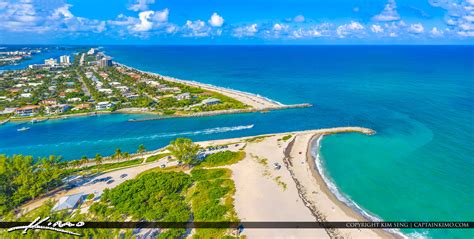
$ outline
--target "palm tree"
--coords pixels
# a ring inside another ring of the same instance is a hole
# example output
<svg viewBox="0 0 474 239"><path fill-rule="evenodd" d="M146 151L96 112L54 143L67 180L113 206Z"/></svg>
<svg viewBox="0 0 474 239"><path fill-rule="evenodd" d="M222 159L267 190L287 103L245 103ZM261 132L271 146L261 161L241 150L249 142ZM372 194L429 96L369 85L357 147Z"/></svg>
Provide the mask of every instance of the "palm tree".
<svg viewBox="0 0 474 239"><path fill-rule="evenodd" d="M95 158L96 166L97 164L98 168L103 161L103 159L102 156L100 154L96 154Z"/></svg>
<svg viewBox="0 0 474 239"><path fill-rule="evenodd" d="M115 151L115 153L113 157L114 157L118 160L116 161L120 161L121 157L122 157L122 153L120 148L117 148Z"/></svg>
<svg viewBox="0 0 474 239"><path fill-rule="evenodd" d="M83 156L80 161L80 165L82 166L87 164L89 161L87 157L88 156Z"/></svg>
<svg viewBox="0 0 474 239"><path fill-rule="evenodd" d="M143 154L146 150L145 146L142 144L138 146L138 148L137 153L141 155L143 158Z"/></svg>

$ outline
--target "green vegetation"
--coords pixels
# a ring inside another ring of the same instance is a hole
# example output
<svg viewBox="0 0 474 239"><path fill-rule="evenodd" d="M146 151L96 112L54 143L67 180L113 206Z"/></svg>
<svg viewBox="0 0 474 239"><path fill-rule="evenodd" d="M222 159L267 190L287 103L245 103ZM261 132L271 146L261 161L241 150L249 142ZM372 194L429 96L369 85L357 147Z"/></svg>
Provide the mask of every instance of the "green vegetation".
<svg viewBox="0 0 474 239"><path fill-rule="evenodd" d="M263 141L265 138L273 136L274 135L265 135L263 136L258 136L246 139L244 140L247 142L253 142L257 143Z"/></svg>
<svg viewBox="0 0 474 239"><path fill-rule="evenodd" d="M163 158L172 155L169 153L160 153L162 154L158 154L148 157L146 160L147 163L157 161Z"/></svg>
<svg viewBox="0 0 474 239"><path fill-rule="evenodd" d="M190 191L188 195L188 199L191 203L195 221L205 221L209 222L216 221L238 221L233 204L233 197L235 190L234 182L230 179L231 171L228 169L195 169L191 171L192 177L196 182L194 187ZM224 236L229 229L202 229L198 228L193 238L220 238Z"/></svg>
<svg viewBox="0 0 474 239"><path fill-rule="evenodd" d="M108 171L114 169L126 167L128 167L141 164L143 161L142 157L137 159L129 160L120 162L112 163L108 163L104 164L96 165L86 167L79 169L82 171L93 170Z"/></svg>
<svg viewBox="0 0 474 239"><path fill-rule="evenodd" d="M236 163L244 158L245 158L245 152L242 151L236 152L231 151L227 150L228 151L223 151L212 154L207 156L203 161L199 163L199 166L206 167L215 167L219 166L235 164Z"/></svg>
<svg viewBox="0 0 474 239"><path fill-rule="evenodd" d="M0 155L0 215L4 215L11 210L27 200L35 198L43 193L47 192L61 184L61 178L67 173L61 168L65 165L60 164L60 159L53 156L46 158L42 158L35 160L30 156L15 155L11 157Z"/></svg>
<svg viewBox="0 0 474 239"><path fill-rule="evenodd" d="M285 141L289 140L292 136L293 135L285 135L287 136L283 136L280 140Z"/></svg>
<svg viewBox="0 0 474 239"><path fill-rule="evenodd" d="M191 139L185 138L178 138L173 141L172 140L170 144L167 148L176 159L181 162L188 165L193 163L195 161L196 157L197 154L200 149L199 145L193 143Z"/></svg>
<svg viewBox="0 0 474 239"><path fill-rule="evenodd" d="M85 158L68 163L58 163L58 159L54 157L34 161L31 157L15 156L11 158L0 156L1 200L0 209L3 216L2 221L32 221L38 216L44 217L51 216L51 221L153 221L184 222L193 221L197 222L238 221L234 206L235 185L231 178L232 173L230 169L222 168L209 169L195 168L189 173L185 173L185 168L177 166L166 168L156 168L143 172L134 179L128 180L112 189L105 189L99 202L92 202L93 194L88 194L86 204L90 205L88 213L82 213L78 210L56 212L51 210L55 202L50 201L21 217L17 218L12 209L29 199L34 198L61 184L61 178L72 172L108 170L140 164L144 159L135 159L115 163L103 164L101 155L96 155L96 165L79 168L67 168L72 165L79 166L89 161ZM84 235L87 238L133 238L132 229L69 229ZM191 163L200 148L189 139L178 139L170 143L175 156L186 162ZM235 163L245 157L245 152L239 152L223 151L207 157L200 166L212 167ZM197 229L192 238L227 238L231 231L227 229ZM38 231L30 230L27 234L21 236L27 238L72 238L74 237L47 231ZM187 234L185 229L164 229L157 238L180 238ZM0 231L0 238L18 238L21 232L6 233ZM148 158L155 161L170 154L162 153ZM124 154L118 148L114 153L124 159Z"/></svg>

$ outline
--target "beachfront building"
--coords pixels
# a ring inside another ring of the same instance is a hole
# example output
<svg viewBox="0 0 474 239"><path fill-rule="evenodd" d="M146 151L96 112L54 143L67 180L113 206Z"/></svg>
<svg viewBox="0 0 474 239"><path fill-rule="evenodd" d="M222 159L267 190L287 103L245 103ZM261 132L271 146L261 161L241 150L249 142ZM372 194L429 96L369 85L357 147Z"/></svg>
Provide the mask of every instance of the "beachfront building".
<svg viewBox="0 0 474 239"><path fill-rule="evenodd" d="M185 93L183 93L175 96L176 99L179 100L187 100L191 98L191 94L187 92Z"/></svg>
<svg viewBox="0 0 474 239"><path fill-rule="evenodd" d="M40 106L34 105L30 105L22 107L16 109L15 112L16 115L19 116L27 117L29 116L33 116L39 113Z"/></svg>
<svg viewBox="0 0 474 239"><path fill-rule="evenodd" d="M60 198L57 203L52 209L53 211L57 211L70 209L74 209L78 207L84 199L85 195L82 193L77 193L79 194L75 194L66 196Z"/></svg>
<svg viewBox="0 0 474 239"><path fill-rule="evenodd" d="M57 64L57 60L53 58L49 58L50 59L46 59L44 62L45 65L50 66L56 66Z"/></svg>
<svg viewBox="0 0 474 239"><path fill-rule="evenodd" d="M106 110L112 108L114 105L114 103L110 102L99 102L98 104L97 102L96 109L97 110Z"/></svg>
<svg viewBox="0 0 474 239"><path fill-rule="evenodd" d="M60 114L65 112L72 107L66 104L56 104L58 105L53 105L45 107L45 113L48 114Z"/></svg>
<svg viewBox="0 0 474 239"><path fill-rule="evenodd" d="M64 65L68 65L71 64L70 60L70 56L66 55L62 55L64 56L60 56L60 64Z"/></svg>
<svg viewBox="0 0 474 239"><path fill-rule="evenodd" d="M72 110L73 111L85 110L89 110L91 107L91 105L87 103L83 103L85 104L79 104L75 106Z"/></svg>
<svg viewBox="0 0 474 239"><path fill-rule="evenodd" d="M101 59L100 59L98 63L99 66L102 67L109 67L113 65L111 58L106 57Z"/></svg>
<svg viewBox="0 0 474 239"><path fill-rule="evenodd" d="M16 108L6 108L2 111L0 111L0 115L7 115L11 114L15 112Z"/></svg>
<svg viewBox="0 0 474 239"><path fill-rule="evenodd" d="M214 98L208 98L204 100L201 103L205 105L215 105L220 103L222 102L218 99Z"/></svg>

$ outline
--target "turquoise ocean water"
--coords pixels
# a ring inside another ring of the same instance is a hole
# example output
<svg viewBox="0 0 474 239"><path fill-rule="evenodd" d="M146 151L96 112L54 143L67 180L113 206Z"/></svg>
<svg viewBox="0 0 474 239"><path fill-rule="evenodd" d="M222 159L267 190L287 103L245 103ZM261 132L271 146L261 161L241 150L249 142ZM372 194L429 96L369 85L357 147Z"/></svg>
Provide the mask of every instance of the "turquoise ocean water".
<svg viewBox="0 0 474 239"><path fill-rule="evenodd" d="M19 153L41 156L52 154L63 155L65 159L74 159L86 155L91 157L97 153L112 154L117 147L132 152L142 143L150 149L163 146L176 137L181 136L201 140L340 126L361 126L376 129L377 135L344 134L325 137L322 141L320 158L324 172L337 187L337 193L358 204L364 211L383 220L402 221L470 221L474 218L474 111L474 48L469 46L166 46L108 46L103 49L117 61L144 70L256 93L284 103L312 103L312 108L210 117L139 122L127 122L128 119L148 116L107 115L50 121L34 125L26 132L16 132L23 123L9 123L0 127L0 153L10 154ZM474 230L418 230L402 230L406 235L433 238L474 238Z"/></svg>

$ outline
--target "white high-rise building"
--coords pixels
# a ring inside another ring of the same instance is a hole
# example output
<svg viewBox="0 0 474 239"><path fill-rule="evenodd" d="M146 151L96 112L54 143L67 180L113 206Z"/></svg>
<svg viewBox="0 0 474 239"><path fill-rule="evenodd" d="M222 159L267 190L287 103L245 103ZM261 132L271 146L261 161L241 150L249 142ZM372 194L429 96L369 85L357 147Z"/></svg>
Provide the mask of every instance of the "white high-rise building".
<svg viewBox="0 0 474 239"><path fill-rule="evenodd" d="M64 56L60 56L60 63L63 64L68 64L72 63L70 61L70 56L66 55L62 55Z"/></svg>

